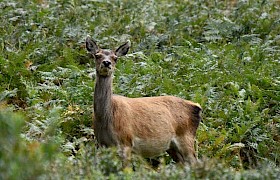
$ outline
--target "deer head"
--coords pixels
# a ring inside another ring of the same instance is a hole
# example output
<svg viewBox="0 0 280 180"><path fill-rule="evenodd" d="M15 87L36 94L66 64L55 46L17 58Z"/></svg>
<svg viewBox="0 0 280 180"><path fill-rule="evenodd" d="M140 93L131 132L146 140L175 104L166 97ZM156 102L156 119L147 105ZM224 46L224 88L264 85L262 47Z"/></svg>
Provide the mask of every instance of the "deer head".
<svg viewBox="0 0 280 180"><path fill-rule="evenodd" d="M130 41L128 41L115 50L115 51L103 49L100 49L94 40L93 40L89 37L87 37L86 40L86 47L87 49L95 58L96 71L98 75L106 77L107 76L111 76L111 75L114 71L115 67L118 57L126 55L131 45Z"/></svg>

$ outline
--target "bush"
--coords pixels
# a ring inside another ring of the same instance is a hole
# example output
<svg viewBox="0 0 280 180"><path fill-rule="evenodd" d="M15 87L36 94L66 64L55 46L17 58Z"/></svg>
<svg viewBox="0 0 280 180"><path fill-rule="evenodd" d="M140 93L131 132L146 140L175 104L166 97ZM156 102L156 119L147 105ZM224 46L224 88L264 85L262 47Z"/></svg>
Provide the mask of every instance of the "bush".
<svg viewBox="0 0 280 180"><path fill-rule="evenodd" d="M32 179L40 177L44 177L45 175L50 169L48 169L51 165L54 158L56 154L57 147L54 143L50 142L39 143L35 141L29 142L23 139L21 135L21 132L25 121L22 115L13 113L8 111L0 110L0 141L1 145L0 150L0 175L1 179L19 179L17 178L26 179Z"/></svg>

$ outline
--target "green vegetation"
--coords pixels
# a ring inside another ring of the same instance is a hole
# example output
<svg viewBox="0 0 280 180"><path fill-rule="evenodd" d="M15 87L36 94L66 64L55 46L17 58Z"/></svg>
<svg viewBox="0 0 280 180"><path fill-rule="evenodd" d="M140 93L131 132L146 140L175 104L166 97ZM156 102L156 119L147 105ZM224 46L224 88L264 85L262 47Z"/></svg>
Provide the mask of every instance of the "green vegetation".
<svg viewBox="0 0 280 180"><path fill-rule="evenodd" d="M112 1L94 0L11 0L1 0L0 5L0 127L0 179L140 179L276 179L280 177L280 15L280 2L275 0L209 1L200 0L196 1L162 0L151 1L139 0L116 0ZM133 156L134 171L122 171L116 148L96 149L92 124L92 97L95 77L94 63L85 50L84 42L87 35L92 36L103 48L114 48L129 39L132 43L131 53L118 61L114 82L114 93L131 97L154 96L170 94L200 103L204 110L203 119L198 131L197 140L197 152L202 163L194 167L183 168L174 164L166 154L160 158L161 164L158 170L153 170L141 157Z"/></svg>

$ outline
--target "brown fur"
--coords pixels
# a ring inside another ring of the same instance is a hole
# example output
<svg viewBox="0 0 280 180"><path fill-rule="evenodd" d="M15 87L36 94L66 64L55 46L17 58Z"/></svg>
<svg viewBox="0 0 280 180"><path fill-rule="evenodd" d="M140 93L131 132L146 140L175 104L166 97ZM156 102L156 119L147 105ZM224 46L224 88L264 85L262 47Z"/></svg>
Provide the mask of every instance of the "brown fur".
<svg viewBox="0 0 280 180"><path fill-rule="evenodd" d="M176 162L188 162L192 163L196 162L196 158L194 146L196 132L200 121L201 107L197 104L177 97L171 96L148 97L142 98L129 98L112 94L112 75L117 61L116 57L121 56L126 54L131 44L127 43L119 47L116 51L100 50L94 41L87 37L86 45L87 49L96 57L96 69L97 75L94 96L94 130L96 138L99 144L105 146L118 146L120 151L120 155L124 160L124 164L131 158L131 152L133 152L149 158L155 157L167 151Z"/></svg>

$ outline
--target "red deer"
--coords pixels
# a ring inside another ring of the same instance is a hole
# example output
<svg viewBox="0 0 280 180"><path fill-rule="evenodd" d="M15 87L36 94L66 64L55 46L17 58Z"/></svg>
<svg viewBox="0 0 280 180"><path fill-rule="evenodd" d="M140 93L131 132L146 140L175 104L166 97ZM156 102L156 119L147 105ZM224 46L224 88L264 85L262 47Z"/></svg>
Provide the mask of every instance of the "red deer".
<svg viewBox="0 0 280 180"><path fill-rule="evenodd" d="M124 162L125 167L130 160L132 152L147 158L152 158L160 155L166 151L176 162L184 163L187 162L191 164L197 161L194 147L196 132L200 122L202 109L199 104L176 97L172 96L147 97L139 98L129 98L118 95L113 95L112 90L112 77L118 57L126 55L130 47L129 41L122 45L114 51L110 50L100 49L96 43L90 37L86 37L86 48L95 59L96 73L96 78L94 94L94 128L95 136L99 145L107 147L110 146L117 146L119 150L119 154Z"/></svg>

